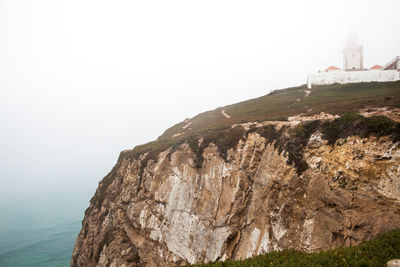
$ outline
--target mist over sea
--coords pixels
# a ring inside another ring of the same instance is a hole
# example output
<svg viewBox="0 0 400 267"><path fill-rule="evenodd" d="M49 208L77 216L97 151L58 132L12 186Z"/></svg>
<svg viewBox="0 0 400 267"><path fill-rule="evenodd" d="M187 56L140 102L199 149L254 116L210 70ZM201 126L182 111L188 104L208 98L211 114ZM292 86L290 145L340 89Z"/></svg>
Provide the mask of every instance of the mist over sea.
<svg viewBox="0 0 400 267"><path fill-rule="evenodd" d="M10 267L19 266L17 267L35 266L48 267L69 266L75 240L80 230L85 208L89 207L89 201L94 192L84 192L73 190L67 190L63 192L51 193L47 192L41 195L22 197L8 197L0 200L0 266Z"/></svg>

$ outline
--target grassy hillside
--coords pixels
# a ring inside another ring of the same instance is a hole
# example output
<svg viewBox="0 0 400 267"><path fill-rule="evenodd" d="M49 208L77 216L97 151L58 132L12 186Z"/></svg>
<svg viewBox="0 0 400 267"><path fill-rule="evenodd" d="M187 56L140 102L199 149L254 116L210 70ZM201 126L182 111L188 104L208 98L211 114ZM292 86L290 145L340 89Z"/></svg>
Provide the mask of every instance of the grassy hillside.
<svg viewBox="0 0 400 267"><path fill-rule="evenodd" d="M254 267L271 266L386 266L386 262L392 259L400 258L400 228L380 235L372 241L366 241L358 246L347 248L342 248L314 253L309 253L292 250L288 250L277 252L272 252L241 261L230 261L210 263L202 265L195 265L193 266L214 267L222 266L227 267L232 266L243 267L250 266Z"/></svg>
<svg viewBox="0 0 400 267"><path fill-rule="evenodd" d="M174 134L181 133L185 135L190 135L196 133L201 133L208 130L247 121L284 120L289 116L305 113L307 115L311 115L322 112L334 114L343 114L351 111L355 111L362 107L373 106L400 106L400 81L394 82L380 83L376 82L351 84L342 85L338 84L313 87L309 95L305 97L307 89L305 85L281 90L274 91L267 95L202 113L198 115L186 122L181 122L166 130L158 139L163 140L171 138ZM221 110L224 110L232 117L228 119L221 114ZM191 121L190 126L185 129L181 128Z"/></svg>
<svg viewBox="0 0 400 267"><path fill-rule="evenodd" d="M355 84L319 86L312 88L307 96L307 89L304 85L296 87L273 91L269 94L261 97L230 105L210 111L205 112L183 122L177 124L168 129L155 141L142 145L137 146L132 150L121 153L121 156L132 156L136 158L141 154L145 152L150 152L146 160L154 158L162 151L166 150L169 147L175 147L184 142L188 141L194 151L202 152L196 148L195 142L202 136L209 136L209 141L217 142L220 145L226 147L233 143L237 138L237 131L229 129L231 125L236 123L252 121L279 120L287 120L288 117L302 113L306 115L311 115L323 112L340 115L366 107L379 106L400 107L400 81L396 82L378 83L359 83ZM228 119L223 116L221 112L223 110L232 117ZM227 136L234 136L228 139ZM172 137L177 134L180 136ZM145 164L141 167L145 168Z"/></svg>

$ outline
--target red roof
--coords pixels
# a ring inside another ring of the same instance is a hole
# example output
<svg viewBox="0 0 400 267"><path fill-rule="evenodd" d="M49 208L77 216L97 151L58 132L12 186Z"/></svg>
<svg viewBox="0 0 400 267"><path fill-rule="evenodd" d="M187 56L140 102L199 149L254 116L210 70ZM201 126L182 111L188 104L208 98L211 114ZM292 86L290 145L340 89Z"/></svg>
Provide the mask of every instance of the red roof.
<svg viewBox="0 0 400 267"><path fill-rule="evenodd" d="M382 69L382 66L378 65L377 65L372 66L370 69L379 69L377 70Z"/></svg>
<svg viewBox="0 0 400 267"><path fill-rule="evenodd" d="M334 66L331 66L327 68L326 71L339 70L341 69Z"/></svg>

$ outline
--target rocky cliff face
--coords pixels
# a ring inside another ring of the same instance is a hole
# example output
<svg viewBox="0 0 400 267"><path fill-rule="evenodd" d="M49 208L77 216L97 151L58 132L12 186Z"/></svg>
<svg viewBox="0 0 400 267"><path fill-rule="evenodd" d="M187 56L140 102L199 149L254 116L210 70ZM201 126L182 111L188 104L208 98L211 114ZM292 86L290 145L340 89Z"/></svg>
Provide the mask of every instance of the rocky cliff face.
<svg viewBox="0 0 400 267"><path fill-rule="evenodd" d="M363 138L356 135L340 139L330 145L316 126L307 134L301 144L296 147L290 145L292 138L290 133L298 127L294 121L242 125L247 131L227 152L226 157L221 156L221 150L211 141L202 152L203 159L200 169L196 163L198 156L188 143L181 143L177 149L168 148L143 164L148 153L141 154L136 157L129 156L129 151L122 152L117 164L100 184L85 214L81 231L76 241L70 266L168 266L228 259L242 259L273 250L291 248L309 251L354 245L381 233L400 226L400 147L388 135L380 138L372 136ZM269 129L280 136L269 136L261 129Z"/></svg>

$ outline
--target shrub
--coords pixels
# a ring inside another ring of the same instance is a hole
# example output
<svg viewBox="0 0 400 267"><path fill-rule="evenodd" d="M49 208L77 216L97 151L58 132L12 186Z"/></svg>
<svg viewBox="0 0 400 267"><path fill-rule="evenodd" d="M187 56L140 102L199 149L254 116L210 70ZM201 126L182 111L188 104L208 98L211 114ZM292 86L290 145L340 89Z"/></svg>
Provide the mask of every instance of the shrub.
<svg viewBox="0 0 400 267"><path fill-rule="evenodd" d="M210 143L214 143L218 147L218 151L221 157L226 161L227 159L227 153L230 148L235 148L240 139L242 139L245 132L245 129L241 126L237 126L234 128L224 128L211 132L205 136L199 148L194 151L199 151L196 153L197 157L197 166L199 169L202 165L203 159L202 155L203 151Z"/></svg>
<svg viewBox="0 0 400 267"><path fill-rule="evenodd" d="M398 123L395 127L392 134L393 138L392 137L394 143L395 142L396 142L400 141L400 123Z"/></svg>
<svg viewBox="0 0 400 267"><path fill-rule="evenodd" d="M346 137L352 135L353 132L355 127L354 125L364 117L354 112L350 112L332 121L326 121L322 126L322 131L324 138L328 140L328 144L333 144L337 141L336 140L342 137Z"/></svg>
<svg viewBox="0 0 400 267"><path fill-rule="evenodd" d="M364 118L363 122L367 131L365 136L374 135L379 137L382 136L390 135L394 130L396 125L395 122L388 118L384 116L372 116L374 117Z"/></svg>
<svg viewBox="0 0 400 267"><path fill-rule="evenodd" d="M328 140L328 144L333 144L340 138L344 138L350 136L357 135L363 138L368 137L372 135L378 137L390 135L395 133L397 128L396 128L398 124L388 118L384 116L380 116L364 117L358 114L354 113L347 113L339 118L332 121L328 121L323 124L323 131L324 138Z"/></svg>
<svg viewBox="0 0 400 267"><path fill-rule="evenodd" d="M221 157L227 160L227 153L230 148L234 148L242 137L245 131L243 127L237 125L235 128L229 127L221 127L203 134L202 135L198 134L189 135L176 140L159 140L137 147L132 151L126 152L123 156L129 156L137 159L142 153L148 153L146 157L142 160L139 175L141 176L149 160L156 160L159 153L171 147L168 157L180 147L184 143L188 144L196 156L195 162L197 168L202 168L203 158L202 154L204 150L210 143L214 143L217 147ZM199 141L202 137L204 136L201 144L199 146Z"/></svg>
<svg viewBox="0 0 400 267"><path fill-rule="evenodd" d="M310 137L316 130L320 124L319 119L314 121L305 122L300 124L294 128L289 141L286 146L286 150L288 153L288 163L295 165L298 175L301 175L309 167L306 161L304 160L303 155L304 148L307 144Z"/></svg>
<svg viewBox="0 0 400 267"><path fill-rule="evenodd" d="M355 247L339 248L330 250L311 253L293 250L275 251L244 260L219 262L209 263L201 265L193 265L198 266L209 267L213 266L217 267L222 266L228 267L233 266L250 266L254 267L273 266L386 266L386 262L392 259L400 257L400 228L377 236L373 241L365 241L361 244Z"/></svg>

